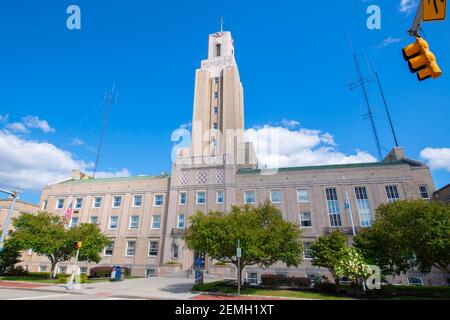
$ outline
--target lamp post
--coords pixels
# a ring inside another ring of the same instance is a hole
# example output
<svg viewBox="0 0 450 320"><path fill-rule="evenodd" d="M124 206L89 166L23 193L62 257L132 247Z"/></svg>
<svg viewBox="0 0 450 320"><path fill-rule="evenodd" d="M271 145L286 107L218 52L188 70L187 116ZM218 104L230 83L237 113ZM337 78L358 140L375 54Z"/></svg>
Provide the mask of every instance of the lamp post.
<svg viewBox="0 0 450 320"><path fill-rule="evenodd" d="M16 191L9 191L1 189L0 188L0 192L5 193L11 196L12 198L12 202L10 206L8 214L3 227L2 234L0 238L0 252L3 252L4 240L8 232L9 225L13 214L16 201L18 199L19 193L16 189Z"/></svg>

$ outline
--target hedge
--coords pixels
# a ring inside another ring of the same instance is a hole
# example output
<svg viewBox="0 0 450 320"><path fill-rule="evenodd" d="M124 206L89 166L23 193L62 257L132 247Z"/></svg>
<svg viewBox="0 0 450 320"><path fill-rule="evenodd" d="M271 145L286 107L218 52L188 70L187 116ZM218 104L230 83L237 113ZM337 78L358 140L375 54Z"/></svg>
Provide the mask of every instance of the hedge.
<svg viewBox="0 0 450 320"><path fill-rule="evenodd" d="M71 275L67 274L58 274L57 277L58 282L61 283L67 283ZM84 274L80 275L80 280L82 284L87 283L88 283L88 276Z"/></svg>
<svg viewBox="0 0 450 320"><path fill-rule="evenodd" d="M109 278L111 275L112 270L112 266L103 266L101 267L94 267L90 269L89 276L91 278ZM131 275L131 269L126 267L122 267L122 274L123 272L127 278Z"/></svg>
<svg viewBox="0 0 450 320"><path fill-rule="evenodd" d="M290 287L305 288L309 287L311 283L309 279L304 277L290 277L283 275L270 274L266 274L261 276L261 283L263 286L278 287L284 286L286 287Z"/></svg>

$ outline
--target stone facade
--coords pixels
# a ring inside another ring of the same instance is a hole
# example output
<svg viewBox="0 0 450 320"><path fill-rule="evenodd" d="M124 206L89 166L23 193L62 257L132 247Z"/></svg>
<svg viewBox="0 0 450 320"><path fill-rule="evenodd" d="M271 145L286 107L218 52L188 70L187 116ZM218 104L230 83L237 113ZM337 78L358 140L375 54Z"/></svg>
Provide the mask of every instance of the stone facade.
<svg viewBox="0 0 450 320"><path fill-rule="evenodd" d="M192 137L192 146L188 149L180 150L178 157L173 163L171 176L117 178L113 179L92 179L75 171L71 180L45 187L41 199L41 206L50 212L63 215L70 203L74 203L76 223L93 223L98 223L102 231L114 241L114 246L106 251L100 264L130 266L134 275L180 273L192 270L195 254L186 248L182 238L183 233L188 226L189 217L197 211L228 210L234 205L259 205L269 200L279 209L286 220L296 223L303 229L306 246L319 236L338 228L350 237L373 221L376 209L380 204L400 200L423 198L428 201L435 189L429 168L422 163L406 158L402 148L395 148L382 162L289 168L270 170L258 168L252 144L245 142L240 134L244 127L243 89L234 55L234 45L229 31L210 35L209 39L208 60L203 61L196 74ZM257 267L246 267L246 278L259 278L262 273L278 273L308 276L327 274L326 270L313 267L306 251L304 264L297 268L288 268L280 263L267 270L261 270ZM233 277L235 273L233 267L215 265L214 261L207 259L207 267L210 272L227 277ZM443 275L435 272L421 280L426 284L442 284ZM117 217L117 228L111 228L111 217ZM408 281L405 276L392 280L403 283ZM92 266L82 265L84 272ZM135 197L141 197L138 206ZM29 268L38 268L37 262ZM155 217L159 217L159 223L155 224ZM230 137L226 131L231 131Z"/></svg>

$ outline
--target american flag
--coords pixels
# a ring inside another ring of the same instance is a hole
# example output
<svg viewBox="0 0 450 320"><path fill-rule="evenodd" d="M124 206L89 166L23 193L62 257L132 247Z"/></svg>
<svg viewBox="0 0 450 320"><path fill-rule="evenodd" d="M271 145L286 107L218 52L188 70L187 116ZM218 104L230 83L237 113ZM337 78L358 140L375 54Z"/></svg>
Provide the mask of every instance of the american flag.
<svg viewBox="0 0 450 320"><path fill-rule="evenodd" d="M66 211L64 217L67 221L71 221L70 220L72 216L73 210L73 201L72 201Z"/></svg>

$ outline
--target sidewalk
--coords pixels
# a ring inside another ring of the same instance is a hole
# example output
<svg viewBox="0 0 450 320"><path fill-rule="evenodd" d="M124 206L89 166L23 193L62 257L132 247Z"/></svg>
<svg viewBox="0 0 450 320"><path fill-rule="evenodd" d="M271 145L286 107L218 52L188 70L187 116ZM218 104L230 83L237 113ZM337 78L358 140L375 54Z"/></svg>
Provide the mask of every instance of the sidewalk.
<svg viewBox="0 0 450 320"><path fill-rule="evenodd" d="M198 295L190 291L193 285L193 279L172 278L154 277L156 278L133 279L120 282L100 282L96 283L82 284L80 289L71 290L67 290L64 284L52 285L31 283L7 282L4 281L0 282L0 287L47 292L72 294L95 295L101 297L110 297L155 300L188 300Z"/></svg>

